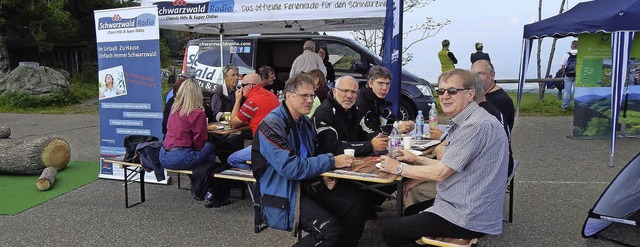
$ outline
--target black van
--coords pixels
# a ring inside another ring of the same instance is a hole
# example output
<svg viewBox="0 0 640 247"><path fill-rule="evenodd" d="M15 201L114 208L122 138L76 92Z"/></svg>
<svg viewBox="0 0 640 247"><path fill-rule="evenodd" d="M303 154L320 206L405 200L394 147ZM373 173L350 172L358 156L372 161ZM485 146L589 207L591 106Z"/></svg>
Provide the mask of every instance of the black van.
<svg viewBox="0 0 640 247"><path fill-rule="evenodd" d="M351 75L359 81L361 87L365 85L367 73L372 66L382 64L381 58L375 55L362 45L350 39L332 36L308 34L306 35L271 35L228 37L223 39L222 51L224 58L222 65L232 63L239 67L239 74L245 74L255 72L260 66L269 65L275 69L277 78L274 84L274 90L282 89L289 76L291 65L297 56L303 52L303 43L308 40L316 42L316 48L325 47L329 54L329 59L333 64L337 78L344 75ZM183 71L199 79L205 95L209 95L215 86L222 84L220 42L219 38L205 38L188 41L183 64ZM425 115L429 113L429 103L434 103L433 89L427 81L403 70L402 80L400 109L403 120L414 120L418 110L422 110Z"/></svg>

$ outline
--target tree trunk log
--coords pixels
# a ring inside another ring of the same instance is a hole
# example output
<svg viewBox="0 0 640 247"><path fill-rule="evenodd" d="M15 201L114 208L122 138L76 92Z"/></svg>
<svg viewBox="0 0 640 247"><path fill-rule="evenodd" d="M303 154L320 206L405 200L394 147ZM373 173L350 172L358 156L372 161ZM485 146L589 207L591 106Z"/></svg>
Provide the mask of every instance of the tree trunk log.
<svg viewBox="0 0 640 247"><path fill-rule="evenodd" d="M55 181L57 173L56 169L52 167L46 167L39 178L36 183L37 188L41 191L45 191L51 188Z"/></svg>
<svg viewBox="0 0 640 247"><path fill-rule="evenodd" d="M41 174L46 167L51 167L55 168L59 171L64 169L70 160L71 152L68 142L63 139L56 137L35 137L37 138L23 140L7 139L0 139L0 173L35 175Z"/></svg>

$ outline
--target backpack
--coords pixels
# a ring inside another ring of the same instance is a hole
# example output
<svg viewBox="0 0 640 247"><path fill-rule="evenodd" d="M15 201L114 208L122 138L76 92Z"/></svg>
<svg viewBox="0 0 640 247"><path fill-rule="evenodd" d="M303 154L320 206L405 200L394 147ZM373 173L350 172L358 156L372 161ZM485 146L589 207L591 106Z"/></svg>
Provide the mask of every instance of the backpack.
<svg viewBox="0 0 640 247"><path fill-rule="evenodd" d="M569 56L567 60L566 66L565 69L565 76L570 77L575 77L576 73L577 54L572 54L569 52L568 51Z"/></svg>

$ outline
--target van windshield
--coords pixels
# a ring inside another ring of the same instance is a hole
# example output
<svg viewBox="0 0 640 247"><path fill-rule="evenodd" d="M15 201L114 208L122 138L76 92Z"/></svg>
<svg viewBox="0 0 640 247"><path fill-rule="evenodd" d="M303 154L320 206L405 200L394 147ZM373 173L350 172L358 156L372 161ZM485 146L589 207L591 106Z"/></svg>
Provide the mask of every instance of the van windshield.
<svg viewBox="0 0 640 247"><path fill-rule="evenodd" d="M213 84L223 85L223 80L220 53L220 49L219 40L202 40L190 44L187 50L186 72L203 82L201 85L204 89L213 89ZM222 45L223 56L222 65L232 63L238 67L240 75L255 72L254 68L255 42L252 40L223 40L223 47Z"/></svg>

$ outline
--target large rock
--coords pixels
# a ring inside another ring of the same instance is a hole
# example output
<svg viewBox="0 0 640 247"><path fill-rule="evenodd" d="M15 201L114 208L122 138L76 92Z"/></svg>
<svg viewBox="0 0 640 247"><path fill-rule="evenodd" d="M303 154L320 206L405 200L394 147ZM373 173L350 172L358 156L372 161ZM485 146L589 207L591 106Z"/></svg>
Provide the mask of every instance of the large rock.
<svg viewBox="0 0 640 247"><path fill-rule="evenodd" d="M25 66L18 66L18 67L0 79L0 94L7 92L20 92L32 95L38 95L45 96L50 94L59 92L62 93L69 92L70 88L69 82L62 73L59 72L54 69L44 66L40 66L36 69Z"/></svg>

